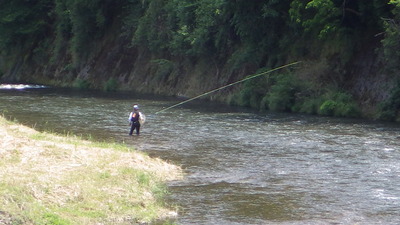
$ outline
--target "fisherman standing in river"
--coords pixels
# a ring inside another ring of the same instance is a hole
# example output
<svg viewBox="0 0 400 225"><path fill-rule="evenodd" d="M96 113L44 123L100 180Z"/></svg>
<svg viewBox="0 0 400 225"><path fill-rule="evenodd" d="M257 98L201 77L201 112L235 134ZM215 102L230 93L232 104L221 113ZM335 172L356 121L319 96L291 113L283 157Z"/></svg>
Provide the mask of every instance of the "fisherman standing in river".
<svg viewBox="0 0 400 225"><path fill-rule="evenodd" d="M140 112L139 111L139 107L136 103L133 107L133 111L130 113L129 118L130 123L131 127L130 130L129 135L132 135L134 130L136 129L136 135L139 135L140 131L141 124L141 120L143 123L144 119L145 118L140 118L145 116Z"/></svg>

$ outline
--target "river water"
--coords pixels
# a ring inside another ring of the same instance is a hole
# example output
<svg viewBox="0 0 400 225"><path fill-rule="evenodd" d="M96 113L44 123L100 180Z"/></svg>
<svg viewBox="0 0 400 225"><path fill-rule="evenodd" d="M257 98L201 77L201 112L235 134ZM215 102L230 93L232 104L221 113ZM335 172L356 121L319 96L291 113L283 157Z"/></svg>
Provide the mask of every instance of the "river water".
<svg viewBox="0 0 400 225"><path fill-rule="evenodd" d="M168 183L171 194L168 201L180 209L177 224L400 224L400 125L357 120L328 118L289 114L258 113L250 110L201 101L195 101L158 114L156 112L181 100L125 93L108 93L46 88L39 86L18 87L0 85L0 113L38 129L88 136L102 140L112 140L134 146L139 150L181 166L186 170L185 180ZM127 118L134 103L138 103L147 117L140 136L128 136Z"/></svg>

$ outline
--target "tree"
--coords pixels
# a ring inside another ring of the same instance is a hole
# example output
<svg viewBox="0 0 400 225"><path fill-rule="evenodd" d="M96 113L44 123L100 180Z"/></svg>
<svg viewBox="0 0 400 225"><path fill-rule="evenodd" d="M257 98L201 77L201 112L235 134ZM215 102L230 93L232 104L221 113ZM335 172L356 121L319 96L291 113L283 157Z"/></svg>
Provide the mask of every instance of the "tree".
<svg viewBox="0 0 400 225"><path fill-rule="evenodd" d="M0 48L9 48L18 45L32 43L45 38L47 34L51 31L51 25L53 21L51 12L53 8L53 0L32 0L28 1L24 0L14 0L12 1L0 1Z"/></svg>
<svg viewBox="0 0 400 225"><path fill-rule="evenodd" d="M387 64L387 69L393 71L400 70L399 61L400 63L400 0L390 0L389 4L393 6L392 10L393 16L390 18L384 18L384 26L385 30L384 34L384 38L382 41L385 60Z"/></svg>

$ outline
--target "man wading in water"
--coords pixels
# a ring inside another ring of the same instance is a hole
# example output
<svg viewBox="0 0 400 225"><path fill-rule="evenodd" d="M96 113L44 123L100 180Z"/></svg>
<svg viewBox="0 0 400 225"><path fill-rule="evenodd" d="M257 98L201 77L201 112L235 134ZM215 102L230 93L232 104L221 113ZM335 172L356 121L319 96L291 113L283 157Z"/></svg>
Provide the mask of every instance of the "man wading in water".
<svg viewBox="0 0 400 225"><path fill-rule="evenodd" d="M142 114L139 111L139 107L136 103L133 107L133 111L130 114L129 119L131 127L129 134L130 135L132 135L134 130L136 129L136 134L139 135L140 131L140 126L141 126L140 122L141 118L140 118Z"/></svg>

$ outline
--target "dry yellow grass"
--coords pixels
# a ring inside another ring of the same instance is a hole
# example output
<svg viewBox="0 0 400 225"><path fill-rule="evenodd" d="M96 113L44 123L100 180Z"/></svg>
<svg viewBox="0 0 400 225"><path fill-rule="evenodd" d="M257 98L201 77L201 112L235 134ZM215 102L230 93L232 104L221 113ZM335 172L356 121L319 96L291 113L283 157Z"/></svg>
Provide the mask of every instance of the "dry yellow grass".
<svg viewBox="0 0 400 225"><path fill-rule="evenodd" d="M163 202L162 197L166 191L164 183L176 179L181 179L183 173L179 167L167 163L159 159L154 159L120 145L89 142L75 137L65 137L47 133L42 133L21 125L10 122L0 116L0 223L45 224L131 224L137 222L147 222L176 215L175 211L168 208Z"/></svg>

